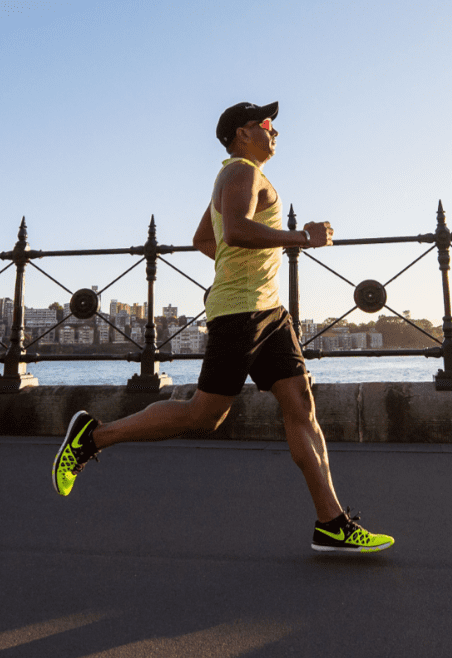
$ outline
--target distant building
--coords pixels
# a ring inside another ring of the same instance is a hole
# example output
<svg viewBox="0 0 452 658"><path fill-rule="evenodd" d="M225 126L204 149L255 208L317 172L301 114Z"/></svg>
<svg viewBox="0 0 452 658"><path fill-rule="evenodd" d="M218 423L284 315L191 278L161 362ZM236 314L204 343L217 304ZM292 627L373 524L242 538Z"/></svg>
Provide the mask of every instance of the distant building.
<svg viewBox="0 0 452 658"><path fill-rule="evenodd" d="M41 326L29 326L25 328L25 333L34 341L39 338L38 344L50 344L55 342L56 336L56 330L54 329L49 330L48 328Z"/></svg>
<svg viewBox="0 0 452 658"><path fill-rule="evenodd" d="M110 315L112 319L118 314L122 311L125 311L129 316L133 316L137 319L145 319L147 316L147 303L140 305L139 303L135 303L131 305L122 302L118 302L118 300L114 299L110 301Z"/></svg>
<svg viewBox="0 0 452 658"><path fill-rule="evenodd" d="M177 354L190 353L202 353L205 349L207 334L207 326L190 325L171 340L171 348L172 352ZM172 324L167 328L170 336L177 332L181 328L174 324Z"/></svg>
<svg viewBox="0 0 452 658"><path fill-rule="evenodd" d="M132 325L131 326L131 332L130 337L136 342L141 343L139 342L144 342L144 328L141 324L136 323Z"/></svg>
<svg viewBox="0 0 452 658"><path fill-rule="evenodd" d="M308 335L314 335L317 333L318 329L317 330L318 325L319 324L315 323L313 319L305 319L300 321L301 330L303 336Z"/></svg>
<svg viewBox="0 0 452 658"><path fill-rule="evenodd" d="M135 316L138 319L144 319L145 317L144 310L144 306L137 303L136 303L132 305L131 314Z"/></svg>
<svg viewBox="0 0 452 658"><path fill-rule="evenodd" d="M339 343L339 349L344 350L349 350L353 348L353 343L352 334L351 334L347 332L342 332L344 333L338 333Z"/></svg>
<svg viewBox="0 0 452 658"><path fill-rule="evenodd" d="M351 334L352 340L352 348L355 349L366 349L367 347L367 333L363 332L357 332L359 333L355 333Z"/></svg>
<svg viewBox="0 0 452 658"><path fill-rule="evenodd" d="M117 302L117 314L118 314L122 311L123 311L128 315L130 316L131 312L131 308L129 304L124 303L120 302Z"/></svg>
<svg viewBox="0 0 452 658"><path fill-rule="evenodd" d="M7 297L0 299L0 317L8 330L12 325L13 315L14 303L12 299Z"/></svg>
<svg viewBox="0 0 452 658"><path fill-rule="evenodd" d="M58 332L59 340L59 344L75 344L75 329L69 325L61 327Z"/></svg>
<svg viewBox="0 0 452 658"><path fill-rule="evenodd" d="M114 324L125 334L126 325L130 325L130 317L125 310L120 310L117 314L114 319ZM117 331L113 330L113 343L124 342L127 340L126 337Z"/></svg>
<svg viewBox="0 0 452 658"><path fill-rule="evenodd" d="M94 328L85 324L78 329L78 344L87 344L91 345L94 341Z"/></svg>
<svg viewBox="0 0 452 658"><path fill-rule="evenodd" d="M24 319L25 327L49 327L57 323L57 314L56 310L47 308L48 309L43 309L25 308Z"/></svg>
<svg viewBox="0 0 452 658"><path fill-rule="evenodd" d="M301 344L311 341L307 346L306 349L321 349L321 338L319 337L312 340L318 332L318 324L312 319L305 319L300 321L300 327L301 331L300 340Z"/></svg>
<svg viewBox="0 0 452 658"><path fill-rule="evenodd" d="M97 331L98 339L100 344L107 343L109 342L110 338L110 326L103 322L97 326Z"/></svg>
<svg viewBox="0 0 452 658"><path fill-rule="evenodd" d="M169 318L173 317L177 318L178 316L178 307L173 307L170 303L169 306L165 307L163 307L162 311L164 312L162 313L164 317Z"/></svg>
<svg viewBox="0 0 452 658"><path fill-rule="evenodd" d="M95 316L95 323L96 325L109 326L101 319L104 318L107 320L110 320L110 316L107 313L99 312L99 314Z"/></svg>
<svg viewBox="0 0 452 658"><path fill-rule="evenodd" d="M45 334L39 341L40 344L52 344L56 342L56 331L57 330L53 329L52 330Z"/></svg>
<svg viewBox="0 0 452 658"><path fill-rule="evenodd" d="M369 347L373 349L378 349L383 347L383 335L380 333L374 332L372 332L368 334L370 343Z"/></svg>
<svg viewBox="0 0 452 658"><path fill-rule="evenodd" d="M322 335L321 340L322 349L328 351L332 351L339 350L340 346L340 341L339 336L334 334L328 335Z"/></svg>
<svg viewBox="0 0 452 658"><path fill-rule="evenodd" d="M98 294L98 286L96 285L97 286L92 286L92 290L97 294L99 302L99 311L101 308L101 296L102 295Z"/></svg>
<svg viewBox="0 0 452 658"><path fill-rule="evenodd" d="M128 310L122 309L124 310L118 310L118 312L116 316L115 321L116 326L120 327L124 329L126 325L130 325L130 320L131 322L130 314L126 311Z"/></svg>

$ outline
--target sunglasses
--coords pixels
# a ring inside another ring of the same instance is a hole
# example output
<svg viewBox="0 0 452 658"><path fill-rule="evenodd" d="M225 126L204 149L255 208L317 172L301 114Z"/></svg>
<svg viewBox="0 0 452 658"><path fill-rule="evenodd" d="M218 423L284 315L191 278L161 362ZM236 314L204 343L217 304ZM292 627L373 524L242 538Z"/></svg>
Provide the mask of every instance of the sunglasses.
<svg viewBox="0 0 452 658"><path fill-rule="evenodd" d="M263 121L264 122L259 123L259 126L264 129L270 131L272 130L272 123L271 119L268 118Z"/></svg>

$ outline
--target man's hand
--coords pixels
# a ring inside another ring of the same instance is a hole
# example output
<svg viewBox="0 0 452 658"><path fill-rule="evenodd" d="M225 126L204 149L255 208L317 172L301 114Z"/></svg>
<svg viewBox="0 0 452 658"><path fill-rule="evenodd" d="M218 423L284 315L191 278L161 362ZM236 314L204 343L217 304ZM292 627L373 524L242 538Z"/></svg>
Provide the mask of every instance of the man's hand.
<svg viewBox="0 0 452 658"><path fill-rule="evenodd" d="M333 246L333 241L332 239L334 232L329 222L311 222L304 225L304 229L308 231L310 235L310 239L307 245L302 248L314 247Z"/></svg>

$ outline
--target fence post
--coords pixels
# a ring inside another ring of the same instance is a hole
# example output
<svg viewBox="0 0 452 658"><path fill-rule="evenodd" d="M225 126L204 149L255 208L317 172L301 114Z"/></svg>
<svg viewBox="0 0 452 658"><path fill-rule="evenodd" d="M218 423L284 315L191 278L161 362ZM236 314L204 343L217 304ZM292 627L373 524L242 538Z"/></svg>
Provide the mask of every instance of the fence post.
<svg viewBox="0 0 452 658"><path fill-rule="evenodd" d="M442 275L442 280L444 307L443 327L444 339L442 344L444 364L444 370L440 369L435 377L435 385L437 390L452 390L452 324L450 294L449 280L450 260L450 256L449 252L451 240L451 234L446 224L444 211L440 199L437 214L436 244L438 249L438 257L439 265Z"/></svg>
<svg viewBox="0 0 452 658"><path fill-rule="evenodd" d="M27 240L27 229L24 216L21 223L18 235L18 240L12 252L12 258L16 266L16 276L13 313L13 319L10 338L10 345L5 356L3 376L0 376L0 393L10 393L18 391L26 386L38 386L38 379L26 372L27 364L21 360L21 356L25 354L24 343L24 302L25 268L28 261L27 253L30 249Z"/></svg>
<svg viewBox="0 0 452 658"><path fill-rule="evenodd" d="M299 289L298 266L300 247L288 247L284 250L288 254L289 264L289 312L292 318L294 329L299 342L301 336L299 310ZM296 230L297 225L296 216L293 209L293 205L291 204L288 216L288 226L289 230Z"/></svg>
<svg viewBox="0 0 452 658"><path fill-rule="evenodd" d="M140 391L144 390L157 393L162 386L172 384L172 380L164 372L160 377L159 372L159 361L156 360L156 328L154 320L154 285L156 280L157 262L157 257L158 253L156 235L156 228L154 216L152 215L148 233L148 239L144 246L144 252L146 260L146 276L148 284L148 307L147 322L145 332L145 346L141 355L141 368L140 375L136 374L128 381L128 389Z"/></svg>

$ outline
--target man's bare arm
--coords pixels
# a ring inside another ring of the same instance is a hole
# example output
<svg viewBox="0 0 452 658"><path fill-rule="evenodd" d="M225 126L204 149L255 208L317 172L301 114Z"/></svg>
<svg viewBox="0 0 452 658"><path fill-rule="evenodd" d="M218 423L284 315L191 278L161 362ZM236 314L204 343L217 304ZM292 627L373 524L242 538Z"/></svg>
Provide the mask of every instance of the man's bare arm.
<svg viewBox="0 0 452 658"><path fill-rule="evenodd" d="M210 203L204 214L193 238L193 245L202 253L214 260L215 259L216 243L211 218Z"/></svg>
<svg viewBox="0 0 452 658"><path fill-rule="evenodd" d="M235 165L223 186L221 200L224 240L230 246L236 246L246 248L268 248L296 246L301 247L318 247L332 244L332 230L328 222L320 223L310 223L306 225L310 235L309 245L305 231L290 231L274 229L253 220L257 208L260 185L260 173L247 165Z"/></svg>

